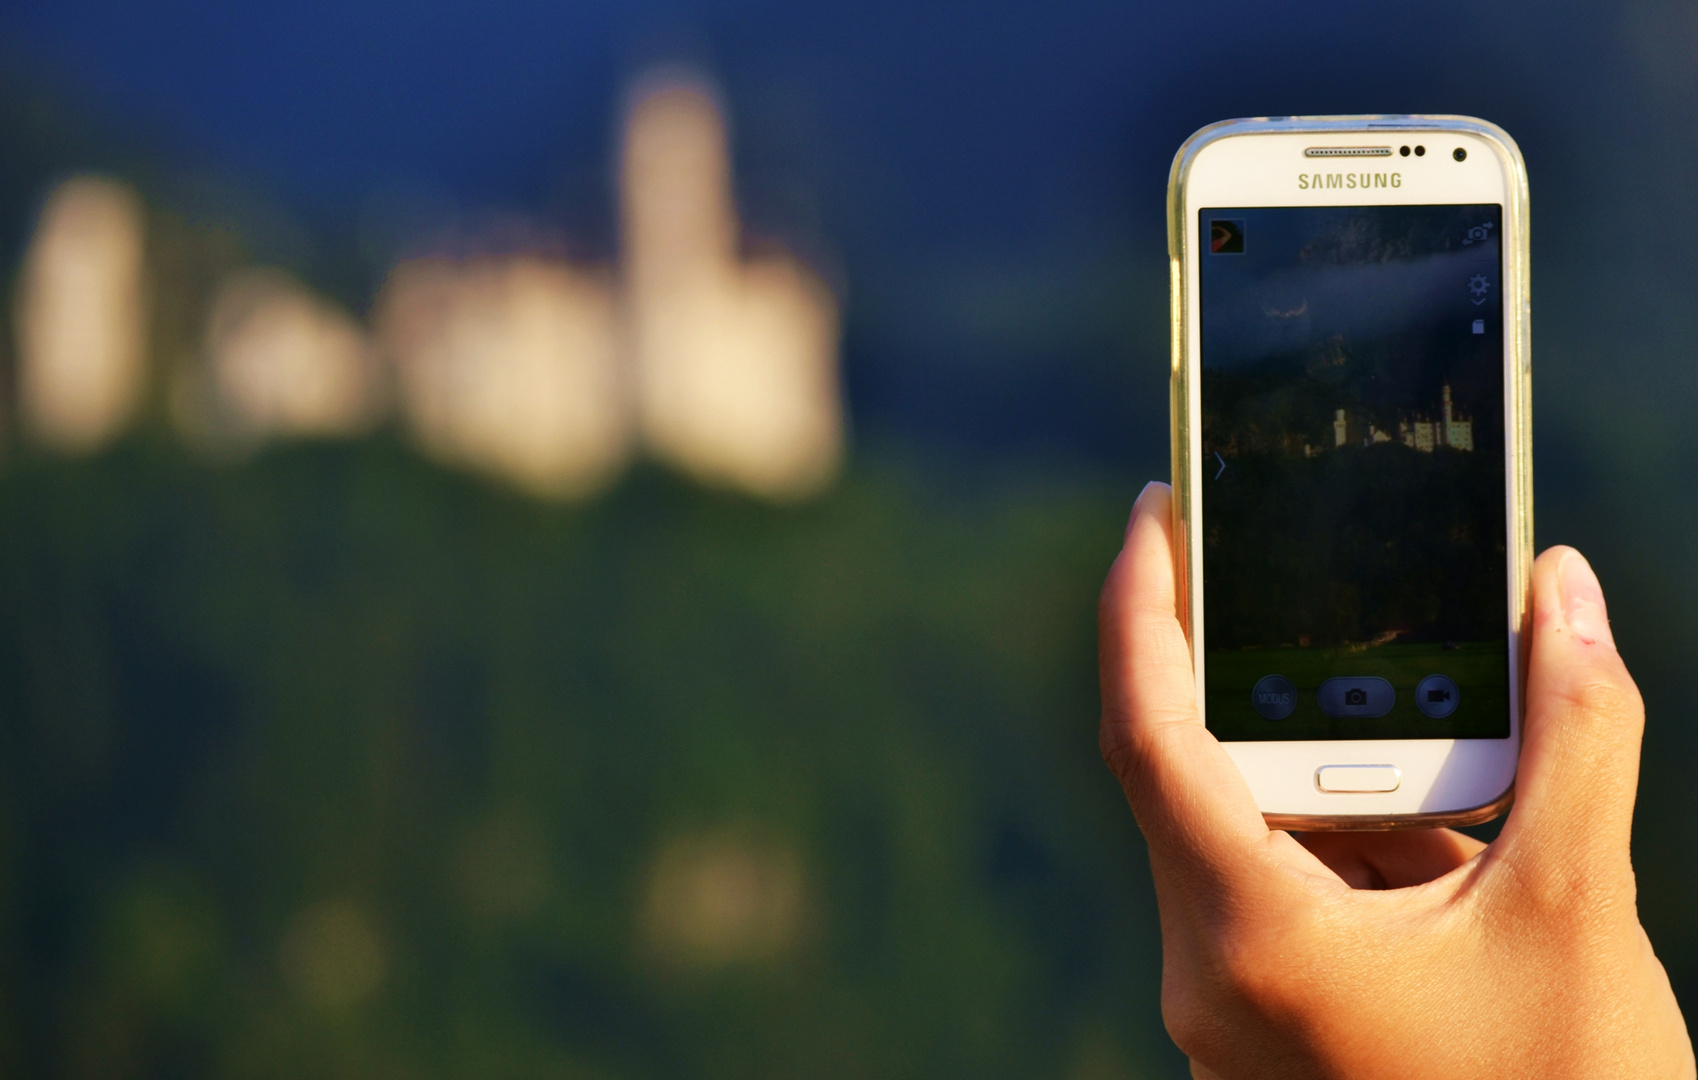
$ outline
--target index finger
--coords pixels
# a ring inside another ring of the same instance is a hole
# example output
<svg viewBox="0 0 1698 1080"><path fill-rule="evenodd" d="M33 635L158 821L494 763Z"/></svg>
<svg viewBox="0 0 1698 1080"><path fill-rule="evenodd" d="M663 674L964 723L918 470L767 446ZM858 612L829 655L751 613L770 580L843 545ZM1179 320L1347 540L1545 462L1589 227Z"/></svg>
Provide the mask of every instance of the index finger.
<svg viewBox="0 0 1698 1080"><path fill-rule="evenodd" d="M1190 647L1176 614L1170 488L1153 482L1145 488L1134 507L1123 548L1106 580L1099 606L1099 656L1102 702L1100 741L1103 756L1118 777L1154 855L1201 863L1218 876L1230 876L1241 866L1252 845L1266 843L1269 832L1241 772L1203 723L1198 710Z"/></svg>

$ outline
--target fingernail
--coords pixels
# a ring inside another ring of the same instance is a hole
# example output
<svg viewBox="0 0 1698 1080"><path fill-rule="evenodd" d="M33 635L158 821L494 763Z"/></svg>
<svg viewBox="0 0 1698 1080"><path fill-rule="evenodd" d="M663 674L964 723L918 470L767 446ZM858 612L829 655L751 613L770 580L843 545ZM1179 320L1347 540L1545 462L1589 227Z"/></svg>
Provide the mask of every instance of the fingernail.
<svg viewBox="0 0 1698 1080"><path fill-rule="evenodd" d="M1601 586L1589 563L1577 552L1571 551L1564 554L1558 569L1558 582L1563 612L1567 622L1578 638L1587 644L1602 643L1614 649L1614 643Z"/></svg>

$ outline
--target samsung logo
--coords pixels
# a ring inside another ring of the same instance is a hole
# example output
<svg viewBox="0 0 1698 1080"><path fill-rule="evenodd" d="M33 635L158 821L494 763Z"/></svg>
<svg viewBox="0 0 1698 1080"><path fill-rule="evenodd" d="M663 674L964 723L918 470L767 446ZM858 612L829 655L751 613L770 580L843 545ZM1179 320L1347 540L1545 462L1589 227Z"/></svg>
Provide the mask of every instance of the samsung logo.
<svg viewBox="0 0 1698 1080"><path fill-rule="evenodd" d="M1387 173L1381 172L1299 174L1299 190L1322 189L1401 188L1401 174L1397 172Z"/></svg>

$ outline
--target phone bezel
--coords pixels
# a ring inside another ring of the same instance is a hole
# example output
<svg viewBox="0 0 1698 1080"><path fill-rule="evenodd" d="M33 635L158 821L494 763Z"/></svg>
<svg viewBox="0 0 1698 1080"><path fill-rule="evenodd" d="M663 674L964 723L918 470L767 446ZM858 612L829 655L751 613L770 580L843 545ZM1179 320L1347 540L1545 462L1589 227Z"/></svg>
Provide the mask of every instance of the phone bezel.
<svg viewBox="0 0 1698 1080"><path fill-rule="evenodd" d="M1446 115L1234 119L1201 129L1182 146L1175 159L1169 185L1175 558L1181 619L1191 643L1200 714L1204 708L1203 616L1201 608L1202 570L1196 540L1200 530L1201 461L1198 288L1199 252L1193 241L1198 211L1206 207L1381 205L1500 203L1502 213L1507 571L1506 617L1510 644L1510 735L1503 739L1436 739L1222 742L1241 769L1271 826L1303 829L1428 827L1484 821L1503 811L1512 799L1523 709L1527 599L1532 553L1527 227L1527 184L1524 164L1514 141L1498 127L1477 119ZM1403 776L1396 792L1346 795L1320 792L1315 779L1318 767L1338 764L1395 764ZM1350 171L1399 171L1398 188L1299 189L1297 174ZM1392 158L1304 158L1304 148L1391 145ZM1422 157L1397 157L1399 145L1427 143L1434 143ZM1466 162L1456 162L1451 153L1458 145L1469 149Z"/></svg>

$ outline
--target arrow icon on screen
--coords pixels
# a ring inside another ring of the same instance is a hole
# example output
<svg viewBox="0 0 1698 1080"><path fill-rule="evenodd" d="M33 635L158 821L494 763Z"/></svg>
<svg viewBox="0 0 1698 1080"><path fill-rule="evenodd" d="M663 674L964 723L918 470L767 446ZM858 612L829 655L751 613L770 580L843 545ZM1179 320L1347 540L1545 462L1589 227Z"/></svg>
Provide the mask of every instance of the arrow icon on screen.
<svg viewBox="0 0 1698 1080"><path fill-rule="evenodd" d="M1226 467L1226 463L1217 450L1214 455L1220 463L1220 467L1214 479L1218 480L1224 472Z"/></svg>

